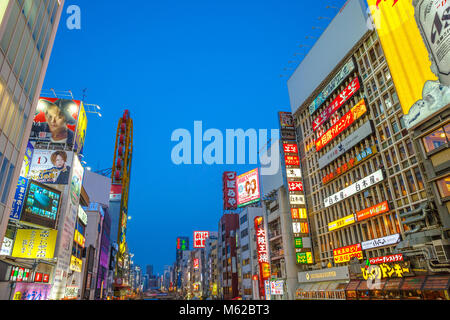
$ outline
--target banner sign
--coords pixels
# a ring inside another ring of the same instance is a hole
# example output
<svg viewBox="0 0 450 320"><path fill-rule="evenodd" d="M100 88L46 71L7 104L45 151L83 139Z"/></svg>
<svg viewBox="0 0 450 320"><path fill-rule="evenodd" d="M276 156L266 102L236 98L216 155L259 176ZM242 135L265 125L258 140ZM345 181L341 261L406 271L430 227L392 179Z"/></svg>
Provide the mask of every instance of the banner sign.
<svg viewBox="0 0 450 320"><path fill-rule="evenodd" d="M343 141L334 147L324 155L318 159L319 169L322 169L335 160L344 154L353 147L360 142L369 136L374 132L371 121L369 120L344 139Z"/></svg>
<svg viewBox="0 0 450 320"><path fill-rule="evenodd" d="M355 77L350 83L330 104L327 108L323 110L320 114L312 123L313 131L316 131L319 127L321 125L327 121L330 117L335 112L345 104L360 88L360 83L358 77Z"/></svg>
<svg viewBox="0 0 450 320"><path fill-rule="evenodd" d="M392 235L367 241L361 243L362 250L366 250L384 246L395 244L400 242L400 234L395 234L393 235Z"/></svg>
<svg viewBox="0 0 450 320"><path fill-rule="evenodd" d="M378 257L369 259L369 263L372 265L373 264L377 264L393 262L403 261L403 254L399 253L400 254L396 254L387 256Z"/></svg>
<svg viewBox="0 0 450 320"><path fill-rule="evenodd" d="M322 91L311 104L309 107L309 112L311 116L326 100L351 73L355 68L355 64L351 58L341 69L325 88Z"/></svg>
<svg viewBox="0 0 450 320"><path fill-rule="evenodd" d="M324 207L328 207L337 203L351 196L372 186L378 183L384 179L382 168L374 173L360 180L346 188L338 192L331 196L324 199Z"/></svg>
<svg viewBox="0 0 450 320"><path fill-rule="evenodd" d="M360 260L363 259L363 254L361 248L361 244L356 244L352 245L336 249L333 250L334 262L335 264L348 262L352 259L351 258L355 257Z"/></svg>
<svg viewBox="0 0 450 320"><path fill-rule="evenodd" d="M364 99L363 99L348 112L334 125L324 134L316 141L316 151L319 151L339 135L352 124L363 115L365 114L367 110L366 105Z"/></svg>
<svg viewBox="0 0 450 320"><path fill-rule="evenodd" d="M260 274L259 281L260 279L260 295L261 297L265 296L266 292L265 287L265 281L268 281L270 274L270 264L267 245L266 240L266 235L263 223L263 217L259 216L254 218L254 223L256 238L256 244L257 252Z"/></svg>
<svg viewBox="0 0 450 320"><path fill-rule="evenodd" d="M388 201L383 202L371 207L357 212L356 215L358 221L361 221L369 218L389 211L390 209L389 208Z"/></svg>
<svg viewBox="0 0 450 320"><path fill-rule="evenodd" d="M364 280L373 280L377 279L379 280L389 278L402 278L406 275L412 275L409 262L400 262L389 265L384 263L376 265L371 265L368 267L361 267L362 276Z"/></svg>
<svg viewBox="0 0 450 320"><path fill-rule="evenodd" d="M344 174L353 168L357 166L366 160L367 160L377 153L377 149L376 145L371 146L373 147L368 147L362 151L363 152L358 153L356 157L350 159L350 160L339 167L332 172L324 176L322 179L323 184L326 184L330 182L340 176Z"/></svg>
<svg viewBox="0 0 450 320"><path fill-rule="evenodd" d="M345 217L329 223L328 226L329 231L333 231L352 224L355 223L355 218L354 214L352 214Z"/></svg>
<svg viewBox="0 0 450 320"><path fill-rule="evenodd" d="M10 214L10 218L13 219L20 220L21 214L28 185L28 179L21 176L19 176L18 181L18 183L12 204L12 209Z"/></svg>
<svg viewBox="0 0 450 320"><path fill-rule="evenodd" d="M224 172L222 177L223 183L223 210L233 210L237 209L237 205L236 182L236 172Z"/></svg>

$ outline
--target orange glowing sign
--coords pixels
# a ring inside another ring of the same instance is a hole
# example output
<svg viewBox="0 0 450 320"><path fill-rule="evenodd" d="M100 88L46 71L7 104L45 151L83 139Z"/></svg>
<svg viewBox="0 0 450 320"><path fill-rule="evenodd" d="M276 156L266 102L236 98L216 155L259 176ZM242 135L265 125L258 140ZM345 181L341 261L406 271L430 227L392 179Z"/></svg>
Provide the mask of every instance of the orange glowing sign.
<svg viewBox="0 0 450 320"><path fill-rule="evenodd" d="M316 141L316 151L320 151L326 145L335 138L347 128L355 121L359 118L364 114L365 114L367 110L364 99L363 99L348 112L334 125L324 134Z"/></svg>
<svg viewBox="0 0 450 320"><path fill-rule="evenodd" d="M360 211L356 213L357 219L359 221L384 213L389 211L389 209L388 200L383 202L369 208Z"/></svg>

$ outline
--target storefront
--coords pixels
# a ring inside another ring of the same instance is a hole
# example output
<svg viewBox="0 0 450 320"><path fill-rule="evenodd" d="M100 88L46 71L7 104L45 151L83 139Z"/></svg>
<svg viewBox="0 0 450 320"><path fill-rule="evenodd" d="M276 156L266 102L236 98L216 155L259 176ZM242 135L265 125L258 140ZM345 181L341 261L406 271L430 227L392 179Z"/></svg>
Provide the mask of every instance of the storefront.
<svg viewBox="0 0 450 320"><path fill-rule="evenodd" d="M350 279L348 267L337 267L335 268L330 268L306 272L298 272L299 285L296 292L296 300L346 300L345 289Z"/></svg>
<svg viewBox="0 0 450 320"><path fill-rule="evenodd" d="M423 275L409 276L402 278L385 278L376 280L372 279L352 279L345 288L345 292L347 300L450 300L449 288L450 286L450 274L444 274L442 275Z"/></svg>

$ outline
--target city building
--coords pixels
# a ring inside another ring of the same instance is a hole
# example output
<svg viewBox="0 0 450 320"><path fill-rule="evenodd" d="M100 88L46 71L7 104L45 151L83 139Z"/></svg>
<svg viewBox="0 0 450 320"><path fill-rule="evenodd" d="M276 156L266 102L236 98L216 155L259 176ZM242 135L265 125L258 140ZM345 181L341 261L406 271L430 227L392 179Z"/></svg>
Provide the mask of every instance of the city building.
<svg viewBox="0 0 450 320"><path fill-rule="evenodd" d="M231 213L229 214L224 214L219 221L218 248L219 279L220 283L219 288L219 295L221 299L227 300L231 300L239 297L239 283L237 259L237 239L239 231L239 214Z"/></svg>
<svg viewBox="0 0 450 320"><path fill-rule="evenodd" d="M218 259L217 261L218 253L218 232L214 231L215 232L210 232L209 238L205 242L205 259L206 263L205 278L205 287L206 291L205 295L206 299L217 299L218 289L218 280L219 276L218 271Z"/></svg>
<svg viewBox="0 0 450 320"><path fill-rule="evenodd" d="M348 266L349 276L341 269L333 274L340 275L335 279L324 276L323 280L312 285L302 280L297 289L296 299L341 299L344 291L347 299L362 299L377 298L396 299L407 293L411 297L420 297L419 291L407 290L412 282L423 283L426 276L431 277L437 269L426 268L426 262L414 255L403 241L413 232L418 219L408 221L407 217L422 211L423 229L428 229L430 241L441 233L429 230L435 223L437 215L434 210L423 210L430 207L427 191L430 187L426 178L423 166L419 163L417 147L413 133L406 128L403 110L377 32L368 27L366 4L358 0L349 0L329 25L288 80L288 88L297 135L308 217L311 230L314 262L304 270L326 275L323 271ZM374 291L367 287L371 270L380 270L379 261L390 261L380 265L387 270L401 270L381 279ZM371 261L370 272L365 268L367 261ZM299 281L304 278L305 273L299 273Z"/></svg>
<svg viewBox="0 0 450 320"><path fill-rule="evenodd" d="M256 216L264 217L264 209L257 207L245 207L239 214L239 242L240 254L238 263L241 267L241 271L240 278L241 276L242 296L242 300L252 300L259 299L259 290L255 290L255 286L257 289L258 282L253 279L255 275L259 274L259 266L257 254L257 249L256 236L254 224L254 220Z"/></svg>
<svg viewBox="0 0 450 320"><path fill-rule="evenodd" d="M6 230L19 175L25 154L32 124L50 57L64 2L55 0L47 1L29 1L3 0L0 6L0 244L3 239Z"/></svg>

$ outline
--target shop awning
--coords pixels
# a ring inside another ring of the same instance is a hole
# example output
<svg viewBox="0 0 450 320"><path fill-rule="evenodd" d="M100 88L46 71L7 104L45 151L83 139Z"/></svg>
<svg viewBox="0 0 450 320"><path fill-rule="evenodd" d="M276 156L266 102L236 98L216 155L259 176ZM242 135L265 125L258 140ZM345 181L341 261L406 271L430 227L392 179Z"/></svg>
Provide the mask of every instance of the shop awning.
<svg viewBox="0 0 450 320"><path fill-rule="evenodd" d="M399 290L400 287L403 280L403 278L390 278L386 283L383 289L386 290Z"/></svg>
<svg viewBox="0 0 450 320"><path fill-rule="evenodd" d="M297 289L297 292L303 292L310 291L310 287L311 288L313 284L311 283L303 283L299 285Z"/></svg>
<svg viewBox="0 0 450 320"><path fill-rule="evenodd" d="M322 283L321 282L317 282L316 284L315 282L309 290L310 291L319 291L319 287L320 287Z"/></svg>
<svg viewBox="0 0 450 320"><path fill-rule="evenodd" d="M328 291L328 288L332 282L330 281L327 281L323 282L319 282L319 285L317 289L315 290L320 291Z"/></svg>
<svg viewBox="0 0 450 320"><path fill-rule="evenodd" d="M347 291L356 291L357 288L361 281L359 280L351 280L348 284L345 289Z"/></svg>
<svg viewBox="0 0 450 320"><path fill-rule="evenodd" d="M348 283L344 283L336 281L332 281L334 282L330 282L330 283L326 290L329 291L343 291L346 287Z"/></svg>
<svg viewBox="0 0 450 320"><path fill-rule="evenodd" d="M449 288L450 284L450 275L439 275L435 276L428 276L425 281L425 283L423 286L423 290L446 290Z"/></svg>
<svg viewBox="0 0 450 320"><path fill-rule="evenodd" d="M405 278L400 288L402 290L420 290L425 281L426 276L420 276L416 277L411 277Z"/></svg>

